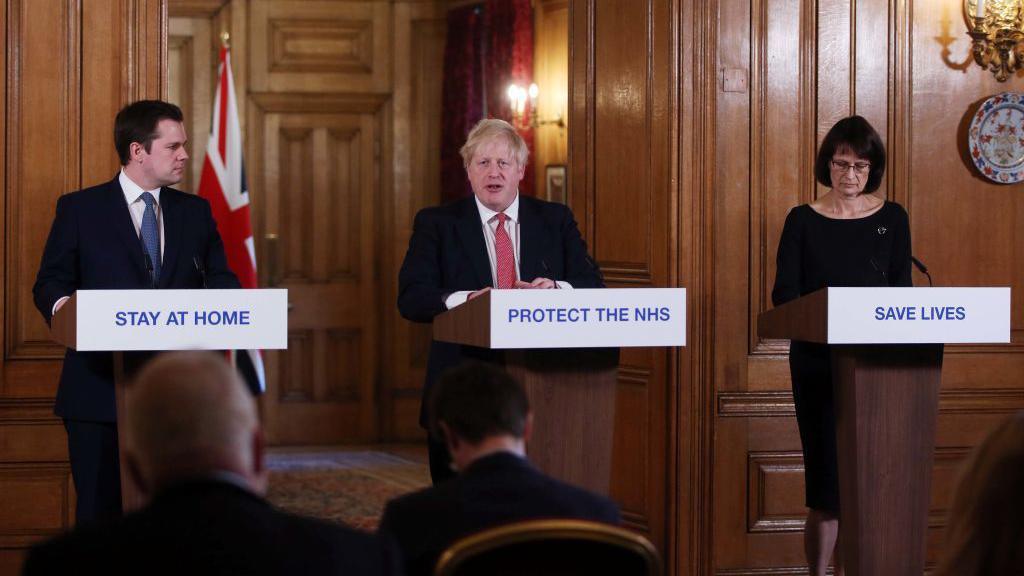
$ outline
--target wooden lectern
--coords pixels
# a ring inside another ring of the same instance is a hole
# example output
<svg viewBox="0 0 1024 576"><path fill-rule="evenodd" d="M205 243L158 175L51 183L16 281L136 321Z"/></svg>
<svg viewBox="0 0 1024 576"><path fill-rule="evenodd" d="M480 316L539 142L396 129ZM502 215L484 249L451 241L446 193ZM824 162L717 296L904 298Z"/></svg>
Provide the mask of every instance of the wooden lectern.
<svg viewBox="0 0 1024 576"><path fill-rule="evenodd" d="M556 478L601 494L609 494L619 348L564 348L560 349L509 349L504 351L505 369L526 388L534 418L533 434L528 447L530 460L541 470ZM491 348L491 291L436 317L433 324L434 339L483 348Z"/></svg>
<svg viewBox="0 0 1024 576"><path fill-rule="evenodd" d="M434 340L504 351L505 366L525 386L534 414L533 435L528 447L531 460L543 471L562 480L605 495L609 493L619 347L685 346L686 321L685 316L686 293L684 288L637 288L631 289L521 290L492 290L434 318Z"/></svg>
<svg viewBox="0 0 1024 576"><path fill-rule="evenodd" d="M68 348L78 349L77 330L77 318L78 296L75 292L52 317L50 334L52 339ZM140 508L142 504L142 498L136 485L128 473L124 456L124 435L119 433L118 440L122 500L122 509L126 512ZM118 430L123 430L123 420L125 412L125 392L128 381L126 375L123 351L113 351L114 363L115 404Z"/></svg>
<svg viewBox="0 0 1024 576"><path fill-rule="evenodd" d="M1009 290L984 288L889 288L875 289L825 288L761 314L758 319L758 336L832 344L831 351L837 434L841 516L840 524L843 563L849 575L921 575L924 571L930 488L944 342L958 341L958 319L956 312L948 321L935 321L935 309L945 316L945 308L931 304L931 295L939 296L939 302L992 302L990 290L1005 290L1005 309L995 307L994 312L966 307L964 318L983 325L992 316L999 328L1009 316ZM859 334L842 334L838 324L848 323L866 326ZM1009 341L1009 323L997 331L997 341ZM886 316L891 304L903 317L901 322ZM835 344L856 340L860 343Z"/></svg>
<svg viewBox="0 0 1024 576"><path fill-rule="evenodd" d="M125 414L125 392L133 372L149 357L145 353L173 350L281 349L287 346L287 290L156 290L84 290L74 293L52 317L50 335L53 340L69 348L81 351L102 351L113 353L117 425L120 432ZM127 472L124 450L124 435L118 433L121 472L122 508L126 513L143 505L141 495ZM124 310L143 310L160 314L166 320L172 313L190 324L169 324L165 321L154 325L130 326L117 323L117 314ZM238 317L237 311L246 311L246 323L229 326L225 325L226 313L236 312L232 321ZM213 325L213 316L206 317L206 312L217 314L217 324ZM125 350L144 351L141 356ZM201 313L203 318L202 324L197 319Z"/></svg>

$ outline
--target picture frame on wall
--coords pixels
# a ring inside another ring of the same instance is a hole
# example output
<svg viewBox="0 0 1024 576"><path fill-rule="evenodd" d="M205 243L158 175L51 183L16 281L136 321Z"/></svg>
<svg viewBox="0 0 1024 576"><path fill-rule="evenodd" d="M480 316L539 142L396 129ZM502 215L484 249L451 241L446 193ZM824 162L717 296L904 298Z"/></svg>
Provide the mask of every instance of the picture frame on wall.
<svg viewBox="0 0 1024 576"><path fill-rule="evenodd" d="M545 169L545 187L547 200L563 204L567 204L568 200L567 196L566 165L562 164L548 164Z"/></svg>

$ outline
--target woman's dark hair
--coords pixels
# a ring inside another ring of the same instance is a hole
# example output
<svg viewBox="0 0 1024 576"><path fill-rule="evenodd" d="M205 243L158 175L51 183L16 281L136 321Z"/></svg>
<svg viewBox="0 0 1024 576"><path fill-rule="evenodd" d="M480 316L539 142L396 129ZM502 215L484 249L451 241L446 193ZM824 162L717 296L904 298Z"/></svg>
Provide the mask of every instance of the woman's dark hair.
<svg viewBox="0 0 1024 576"><path fill-rule="evenodd" d="M829 130L819 149L814 170L817 181L826 187L832 187L830 162L836 153L849 152L870 162L870 172L864 189L864 193L871 193L879 188L886 166L886 153L881 138L871 125L862 116L850 116L839 121Z"/></svg>
<svg viewBox="0 0 1024 576"><path fill-rule="evenodd" d="M122 167L130 163L130 144L137 142L143 145L145 151L150 152L152 141L158 136L157 127L160 121L167 119L183 123L183 114L180 108L173 104L158 100L140 100L126 106L117 115L115 119L114 138L115 145Z"/></svg>

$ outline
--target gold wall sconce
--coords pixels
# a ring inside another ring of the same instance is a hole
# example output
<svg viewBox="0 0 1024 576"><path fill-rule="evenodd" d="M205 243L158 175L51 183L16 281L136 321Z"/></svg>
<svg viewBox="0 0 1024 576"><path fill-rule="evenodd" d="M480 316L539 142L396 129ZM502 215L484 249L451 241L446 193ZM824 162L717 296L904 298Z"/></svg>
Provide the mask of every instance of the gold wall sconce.
<svg viewBox="0 0 1024 576"><path fill-rule="evenodd" d="M533 83L527 88L514 84L510 84L506 92L513 117L513 125L525 128L536 128L540 126L553 124L562 129L566 126L563 118L560 113L553 119L542 120L538 118L537 105L539 90L537 84ZM529 105L527 110L527 101Z"/></svg>
<svg viewBox="0 0 1024 576"><path fill-rule="evenodd" d="M964 0L964 8L972 43L972 51L974 59L980 66L991 71L1001 83L1024 65L1024 0Z"/></svg>

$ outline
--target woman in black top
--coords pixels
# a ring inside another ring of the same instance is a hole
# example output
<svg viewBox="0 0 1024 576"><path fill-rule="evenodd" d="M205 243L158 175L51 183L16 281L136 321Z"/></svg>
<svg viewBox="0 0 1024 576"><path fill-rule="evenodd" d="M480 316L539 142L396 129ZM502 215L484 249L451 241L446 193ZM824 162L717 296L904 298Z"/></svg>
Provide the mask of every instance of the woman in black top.
<svg viewBox="0 0 1024 576"><path fill-rule="evenodd" d="M878 189L884 173L886 156L880 137L863 117L853 116L837 122L825 137L816 158L815 173L818 182L831 189L812 203L792 209L786 219L778 251L776 279L772 295L775 306L825 287L911 286L910 237L907 212L899 205L869 194ZM835 424L829 348L824 345L793 341L789 350L793 392L805 466L806 504L810 509L805 528L805 550L812 575L824 575L834 550L837 575L843 572L837 541L840 515Z"/></svg>

